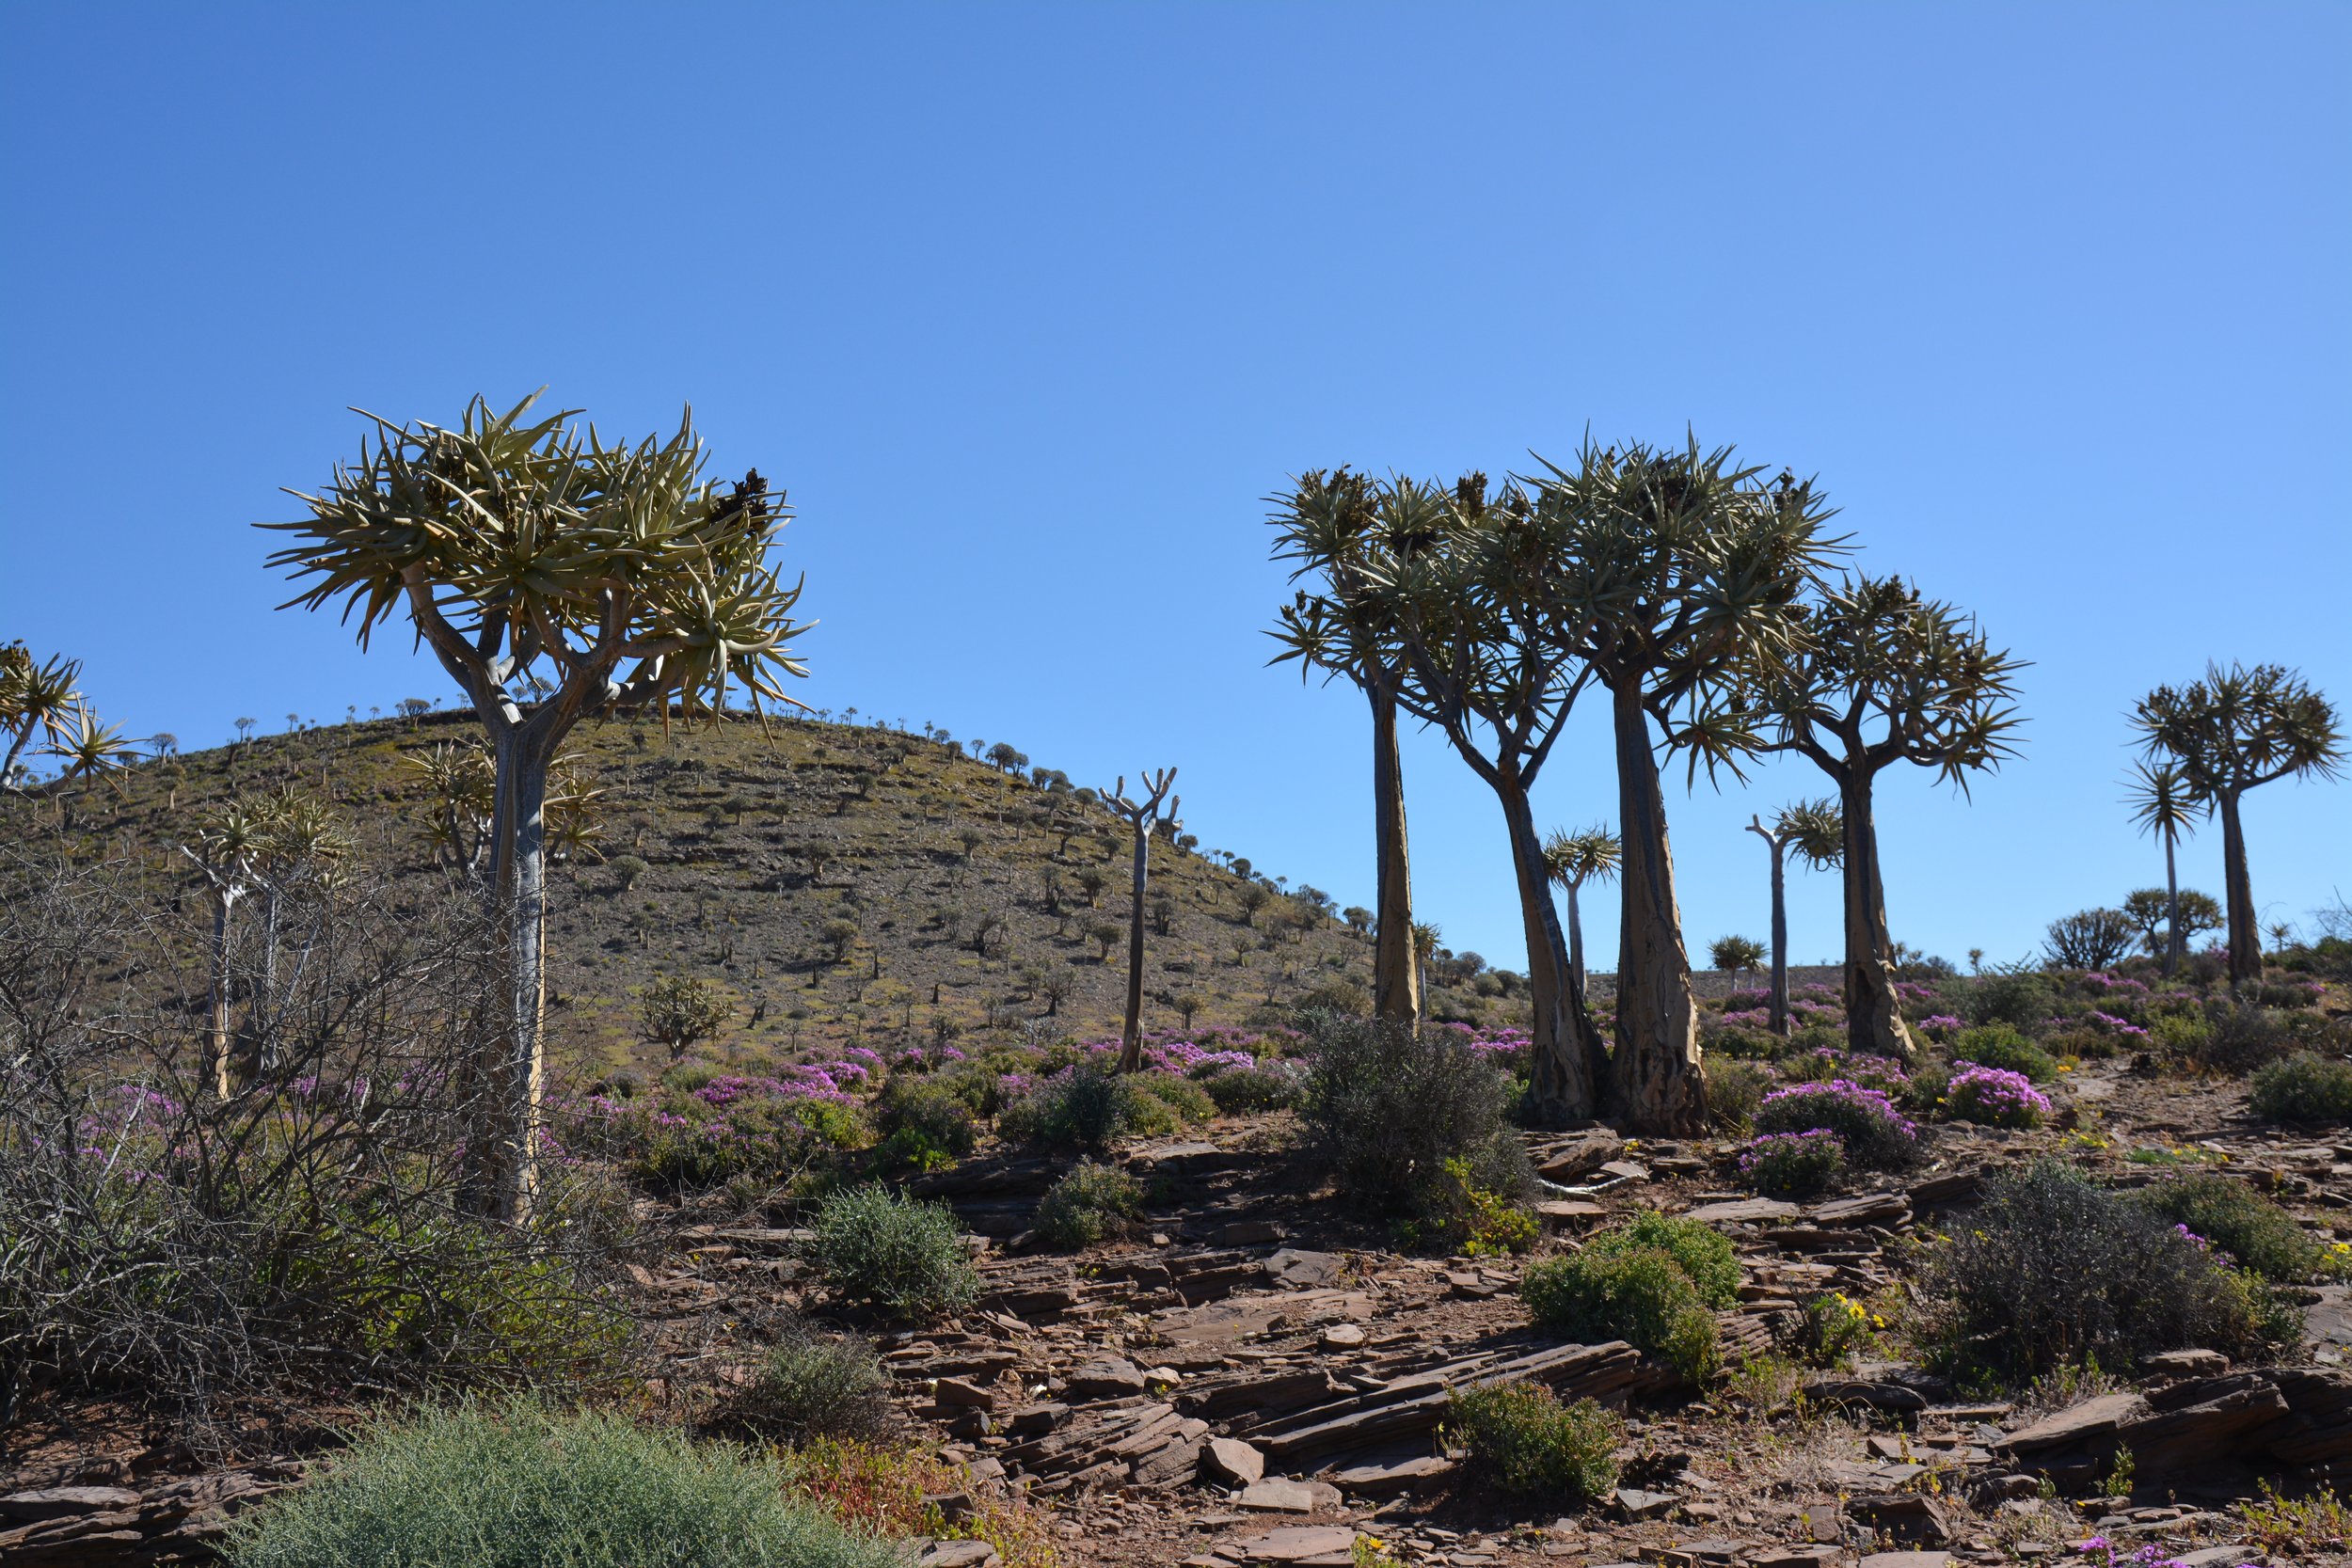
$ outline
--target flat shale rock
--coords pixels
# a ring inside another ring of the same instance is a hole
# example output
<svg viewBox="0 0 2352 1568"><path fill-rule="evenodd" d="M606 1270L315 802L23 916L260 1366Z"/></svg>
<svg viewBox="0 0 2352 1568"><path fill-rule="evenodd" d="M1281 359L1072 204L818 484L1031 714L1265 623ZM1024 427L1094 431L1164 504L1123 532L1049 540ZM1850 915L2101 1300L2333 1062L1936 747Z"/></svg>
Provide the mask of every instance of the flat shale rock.
<svg viewBox="0 0 2352 1568"><path fill-rule="evenodd" d="M1596 1223L1606 1217L1609 1211L1602 1205L1583 1199L1555 1199L1539 1202L1535 1207L1536 1215L1548 1227L1562 1227Z"/></svg>
<svg viewBox="0 0 2352 1568"><path fill-rule="evenodd" d="M984 1541L957 1540L930 1542L923 1544L914 1560L917 1568L989 1568L1002 1560L996 1548Z"/></svg>
<svg viewBox="0 0 2352 1568"><path fill-rule="evenodd" d="M1263 1266L1266 1275L1276 1281L1295 1290L1319 1289L1336 1284L1344 1270L1344 1259L1337 1254L1297 1249L1284 1248L1266 1258Z"/></svg>
<svg viewBox="0 0 2352 1568"><path fill-rule="evenodd" d="M1253 1446L1238 1439L1218 1436L1208 1441L1203 1451L1203 1469L1213 1477L1230 1484L1246 1487L1261 1480L1264 1472L1264 1457Z"/></svg>
<svg viewBox="0 0 2352 1568"><path fill-rule="evenodd" d="M1311 1513L1321 1508L1337 1506L1342 1498L1339 1489L1326 1483L1298 1481L1278 1478L1267 1478L1249 1483L1236 1500L1237 1506L1247 1510Z"/></svg>
<svg viewBox="0 0 2352 1568"><path fill-rule="evenodd" d="M1122 1357L1107 1356L1086 1361L1075 1368L1067 1375L1068 1393L1075 1399L1114 1399L1144 1393L1147 1386L1146 1376L1134 1363Z"/></svg>
<svg viewBox="0 0 2352 1568"><path fill-rule="evenodd" d="M1917 1550L1876 1553L1863 1557L1857 1568L1948 1568L1955 1560L1951 1553L1941 1550Z"/></svg>
<svg viewBox="0 0 2352 1568"><path fill-rule="evenodd" d="M1620 1487L1611 1496L1611 1504L1622 1517L1629 1521L1638 1521L1660 1517L1671 1512L1681 1499L1677 1495Z"/></svg>
<svg viewBox="0 0 2352 1568"><path fill-rule="evenodd" d="M2121 1425L2153 1414L2147 1401L2135 1393L2112 1393L2083 1401L2004 1437L1993 1446L2000 1453L2022 1455L2060 1449L2091 1440L2112 1436Z"/></svg>
<svg viewBox="0 0 2352 1568"><path fill-rule="evenodd" d="M1570 1184L1598 1169L1604 1163L1616 1159L1625 1149L1624 1140L1611 1133L1595 1132L1553 1145L1536 1155L1536 1173L1545 1180L1563 1184Z"/></svg>
<svg viewBox="0 0 2352 1568"><path fill-rule="evenodd" d="M1764 1197L1752 1198L1707 1204L1689 1211L1685 1218L1709 1225L1729 1225L1773 1222L1796 1218L1803 1212L1797 1204Z"/></svg>
<svg viewBox="0 0 2352 1568"><path fill-rule="evenodd" d="M1331 1478L1342 1493L1375 1497L1384 1497L1402 1494L1452 1473L1456 1466L1453 1462L1431 1454L1387 1464L1366 1464L1341 1470Z"/></svg>
<svg viewBox="0 0 2352 1568"><path fill-rule="evenodd" d="M1318 1558L1331 1558L1346 1563L1357 1535L1353 1528L1327 1526L1283 1527L1240 1539L1220 1548L1249 1561L1303 1563Z"/></svg>

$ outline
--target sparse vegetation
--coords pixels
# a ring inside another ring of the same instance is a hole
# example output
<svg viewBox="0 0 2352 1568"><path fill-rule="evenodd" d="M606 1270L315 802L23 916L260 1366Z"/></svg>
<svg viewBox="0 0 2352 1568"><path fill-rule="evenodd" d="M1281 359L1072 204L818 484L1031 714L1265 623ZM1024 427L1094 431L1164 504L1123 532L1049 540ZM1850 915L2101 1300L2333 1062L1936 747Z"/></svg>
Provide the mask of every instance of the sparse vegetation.
<svg viewBox="0 0 2352 1568"><path fill-rule="evenodd" d="M1141 1211L1141 1191L1133 1179L1118 1168L1082 1160L1050 1187L1039 1206L1034 1227L1041 1243L1063 1250L1080 1250L1107 1239L1125 1235Z"/></svg>
<svg viewBox="0 0 2352 1568"><path fill-rule="evenodd" d="M1453 1391L1443 1430L1449 1442L1460 1445L1473 1478L1500 1492L1560 1506L1580 1507L1598 1501L1615 1486L1619 1471L1613 1451L1624 1439L1623 1422L1588 1398L1568 1404L1541 1386L1501 1383Z"/></svg>
<svg viewBox="0 0 2352 1568"><path fill-rule="evenodd" d="M806 1255L824 1280L847 1301L898 1319L924 1322L949 1315L970 1305L978 1292L978 1280L951 1212L943 1206L917 1201L879 1183L850 1188L826 1198L816 1213Z"/></svg>

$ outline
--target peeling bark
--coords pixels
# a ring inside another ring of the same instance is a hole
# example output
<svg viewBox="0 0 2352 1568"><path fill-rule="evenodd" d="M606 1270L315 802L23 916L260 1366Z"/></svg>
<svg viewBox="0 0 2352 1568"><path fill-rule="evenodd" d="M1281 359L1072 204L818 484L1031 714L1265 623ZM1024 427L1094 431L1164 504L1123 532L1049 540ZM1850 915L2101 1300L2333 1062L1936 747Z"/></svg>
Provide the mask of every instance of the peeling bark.
<svg viewBox="0 0 2352 1568"><path fill-rule="evenodd" d="M1375 962L1375 1007L1376 1016L1412 1029L1419 1025L1422 995L1413 950L1407 827L1393 696L1367 686L1373 713L1374 779L1377 874Z"/></svg>
<svg viewBox="0 0 2352 1568"><path fill-rule="evenodd" d="M1704 1130L1707 1103L1698 1032L1698 1009L1679 923L1662 795L1639 688L1631 682L1612 690L1623 842L1623 908L1616 991L1617 1049L1610 1080L1610 1103L1629 1130L1645 1134L1684 1135Z"/></svg>

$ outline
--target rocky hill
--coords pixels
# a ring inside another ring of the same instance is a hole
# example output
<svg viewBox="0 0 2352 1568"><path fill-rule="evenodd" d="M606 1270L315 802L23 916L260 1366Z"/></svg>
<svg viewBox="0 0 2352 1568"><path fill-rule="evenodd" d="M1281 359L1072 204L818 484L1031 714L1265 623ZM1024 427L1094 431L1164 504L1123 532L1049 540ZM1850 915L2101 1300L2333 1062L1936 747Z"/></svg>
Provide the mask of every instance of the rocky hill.
<svg viewBox="0 0 2352 1568"><path fill-rule="evenodd" d="M1116 1030L1124 996L1129 837L1108 810L1052 774L1002 771L951 744L894 731L804 720L688 726L649 718L584 726L572 747L595 789L603 835L594 848L553 866L549 984L555 1039L583 1068L649 1057L637 1038L635 995L657 975L693 975L722 988L738 1007L718 1050L789 1056L860 1041L877 1046L985 1029L1087 1037ZM441 744L476 742L470 715L445 713L314 728L137 765L99 784L60 784L7 806L8 834L29 848L128 856L161 879L196 886L177 850L209 807L293 784L329 798L369 865L406 881L445 877L428 837L427 789L416 761ZM1371 985L1371 944L1333 915L1198 848L1154 844L1145 1019L1151 1027L1277 1022L1318 987L1343 999ZM1496 1024L1519 1022L1509 979L1444 967L1434 1013Z"/></svg>

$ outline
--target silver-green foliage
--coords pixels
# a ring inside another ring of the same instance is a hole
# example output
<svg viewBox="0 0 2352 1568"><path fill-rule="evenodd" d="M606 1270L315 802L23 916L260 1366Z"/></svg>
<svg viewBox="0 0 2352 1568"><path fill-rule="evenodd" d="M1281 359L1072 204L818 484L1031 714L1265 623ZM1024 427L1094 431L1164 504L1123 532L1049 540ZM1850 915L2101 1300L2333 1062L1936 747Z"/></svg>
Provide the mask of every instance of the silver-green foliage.
<svg viewBox="0 0 2352 1568"><path fill-rule="evenodd" d="M969 1306L978 1295L978 1277L965 1251L952 1212L943 1205L923 1202L878 1183L846 1189L826 1199L816 1217L806 1253L825 1280L850 1301L907 1321L945 1317Z"/></svg>
<svg viewBox="0 0 2352 1568"><path fill-rule="evenodd" d="M558 1414L525 1404L500 1411L471 1405L425 1413L365 1433L320 1477L239 1519L226 1551L235 1568L898 1568L910 1559L897 1544L851 1533L814 1505L787 1499L783 1476L771 1462L743 1451L641 1429L614 1414Z"/></svg>

